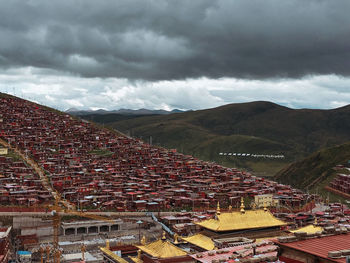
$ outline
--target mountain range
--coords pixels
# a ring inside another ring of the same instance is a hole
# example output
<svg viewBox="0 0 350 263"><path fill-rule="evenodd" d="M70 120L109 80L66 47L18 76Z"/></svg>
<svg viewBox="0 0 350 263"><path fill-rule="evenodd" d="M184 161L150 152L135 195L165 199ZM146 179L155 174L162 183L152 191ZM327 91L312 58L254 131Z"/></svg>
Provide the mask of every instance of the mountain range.
<svg viewBox="0 0 350 263"><path fill-rule="evenodd" d="M129 109L124 109L114 110L108 111L103 109L93 110L80 110L75 108L71 108L67 110L64 112L74 115L79 116L83 115L96 114L111 114L132 115L163 115L175 113L180 113L184 111L177 109L171 110L173 111L159 110L155 110L143 109L145 108L135 110Z"/></svg>

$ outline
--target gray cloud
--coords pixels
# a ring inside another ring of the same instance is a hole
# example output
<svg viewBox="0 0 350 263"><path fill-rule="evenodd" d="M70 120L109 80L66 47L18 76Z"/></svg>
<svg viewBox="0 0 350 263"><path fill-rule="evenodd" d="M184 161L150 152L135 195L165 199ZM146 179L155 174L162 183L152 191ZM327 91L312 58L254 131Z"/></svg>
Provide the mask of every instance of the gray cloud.
<svg viewBox="0 0 350 263"><path fill-rule="evenodd" d="M290 0L286 1L276 0L236 0L166 1L136 0L114 1L76 0L46 1L0 0L0 67L4 69L29 67L50 69L84 77L115 78L124 78L132 80L167 80L205 77L212 78L230 77L258 79L288 77L297 78L308 75L336 74L346 76L350 76L350 17L348 13L350 6L349 0Z"/></svg>
<svg viewBox="0 0 350 263"><path fill-rule="evenodd" d="M157 81L130 81L126 79L108 78L85 78L68 74L62 74L57 71L24 67L20 69L0 70L0 92L10 93L23 98L35 101L48 106L63 110L74 107L80 109L98 109L103 108L109 110L124 108L138 109L142 108L171 110L176 108L185 110L192 109L196 110L214 107L230 103L248 102L262 100L270 101L293 108L312 108L329 109L343 106L350 103L350 89L344 88L350 86L350 78L333 75L306 77L299 79L285 79L253 80L229 78L212 79L203 77L194 79Z"/></svg>

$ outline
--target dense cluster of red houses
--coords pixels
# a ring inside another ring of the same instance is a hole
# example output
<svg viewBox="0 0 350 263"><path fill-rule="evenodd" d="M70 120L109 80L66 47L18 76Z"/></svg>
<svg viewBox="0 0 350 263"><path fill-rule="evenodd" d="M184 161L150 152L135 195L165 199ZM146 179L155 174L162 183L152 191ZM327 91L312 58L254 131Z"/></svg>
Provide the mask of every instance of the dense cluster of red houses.
<svg viewBox="0 0 350 263"><path fill-rule="evenodd" d="M126 137L108 129L102 129L88 122L74 118L69 115L53 111L21 99L10 97L0 98L0 138L8 142L11 146L19 149L33 159L45 170L51 184L57 190L67 199L84 209L99 208L109 210L123 211L150 210L154 211L175 208L182 209L186 208L193 209L215 207L219 200L222 207L234 206L239 203L239 198L261 194L272 194L283 204L294 207L304 205L306 201L310 201L310 196L290 187L243 172L233 168L226 168L216 164L202 161L190 156L178 153L174 150L168 150L147 144L140 140ZM42 196L48 196L40 187L38 177L22 163L16 162L5 167L12 167L10 172L2 172L4 182L12 187L4 188L7 192L0 192L1 201L5 195L12 196L12 192L27 191L13 199L6 199L9 203L17 204L21 200L25 205L29 202L42 202ZM2 157L1 162L6 163L11 162L10 158ZM24 180L29 174L33 180Z"/></svg>
<svg viewBox="0 0 350 263"><path fill-rule="evenodd" d="M334 180L330 183L330 187L341 192L350 196L350 175L346 174L338 174Z"/></svg>
<svg viewBox="0 0 350 263"><path fill-rule="evenodd" d="M348 199L350 198L350 176L349 172L350 170L349 165L350 167L350 161L348 161L347 164L339 164L332 168L335 172L336 170L336 174L333 180L326 186L325 185L325 189L336 194L344 197Z"/></svg>
<svg viewBox="0 0 350 263"><path fill-rule="evenodd" d="M41 182L39 177L31 167L27 165L20 159L14 156L10 157L5 155L1 156L0 154L0 203L3 205L7 205L11 204L16 205L25 205L31 206L40 202L40 203L51 199L50 193L44 189Z"/></svg>

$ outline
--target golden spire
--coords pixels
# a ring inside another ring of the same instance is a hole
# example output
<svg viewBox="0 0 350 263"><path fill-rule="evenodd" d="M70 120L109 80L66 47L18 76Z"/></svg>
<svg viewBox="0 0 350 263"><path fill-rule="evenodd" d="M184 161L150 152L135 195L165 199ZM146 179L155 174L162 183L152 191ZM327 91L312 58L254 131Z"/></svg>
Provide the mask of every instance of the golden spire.
<svg viewBox="0 0 350 263"><path fill-rule="evenodd" d="M317 226L318 222L316 215L315 218L314 225Z"/></svg>
<svg viewBox="0 0 350 263"><path fill-rule="evenodd" d="M137 254L137 258L140 259L141 259L141 249L138 249Z"/></svg>
<svg viewBox="0 0 350 263"><path fill-rule="evenodd" d="M179 244L178 237L179 237L177 233L175 233L174 236L174 243L175 245Z"/></svg>
<svg viewBox="0 0 350 263"><path fill-rule="evenodd" d="M109 249L110 249L110 242L107 238L106 243L106 248Z"/></svg>
<svg viewBox="0 0 350 263"><path fill-rule="evenodd" d="M220 215L221 211L220 213L220 205L218 200L217 205L217 209L216 214L219 215Z"/></svg>
<svg viewBox="0 0 350 263"><path fill-rule="evenodd" d="M245 211L244 200L242 196L241 198L241 202L240 211L242 214L246 212Z"/></svg>
<svg viewBox="0 0 350 263"><path fill-rule="evenodd" d="M264 207L264 211L267 211L267 204L265 200L263 204Z"/></svg>
<svg viewBox="0 0 350 263"><path fill-rule="evenodd" d="M146 238L144 234L141 240L141 245L146 245Z"/></svg>
<svg viewBox="0 0 350 263"><path fill-rule="evenodd" d="M233 206L229 205L229 212L232 212L232 207Z"/></svg>
<svg viewBox="0 0 350 263"><path fill-rule="evenodd" d="M166 232L164 230L162 236L161 240L165 241L166 239Z"/></svg>

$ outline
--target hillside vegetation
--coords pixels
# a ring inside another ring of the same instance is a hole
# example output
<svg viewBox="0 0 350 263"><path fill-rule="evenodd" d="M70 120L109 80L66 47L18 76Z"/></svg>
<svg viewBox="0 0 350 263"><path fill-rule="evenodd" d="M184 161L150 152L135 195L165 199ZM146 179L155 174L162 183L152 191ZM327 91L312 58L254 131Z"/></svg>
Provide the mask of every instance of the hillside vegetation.
<svg viewBox="0 0 350 263"><path fill-rule="evenodd" d="M282 183L291 185L314 193L318 193L322 195L326 198L329 196L331 201L337 201L342 198L326 191L324 188L333 180L337 173L333 168L339 164L347 164L348 160L350 160L350 143L347 143L320 150L312 154L303 160L290 164L275 175L274 179Z"/></svg>
<svg viewBox="0 0 350 263"><path fill-rule="evenodd" d="M103 123L132 136L140 137L148 143L151 136L153 144L159 145L169 148L174 148L183 153L193 155L204 160L215 161L222 164L252 170L261 175L272 175L289 163L302 159L311 153L325 147L333 146L350 140L350 107L345 107L332 110L326 110L292 109L268 102L254 102L250 103L231 104L211 109L166 115L146 116L139 116L131 118L113 120L111 116L102 118L94 115L94 121ZM233 157L219 155L220 152L234 152L264 154L284 154L286 159L273 159Z"/></svg>

